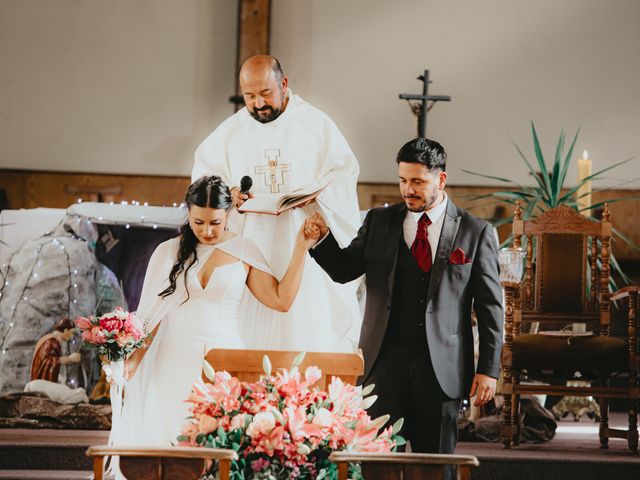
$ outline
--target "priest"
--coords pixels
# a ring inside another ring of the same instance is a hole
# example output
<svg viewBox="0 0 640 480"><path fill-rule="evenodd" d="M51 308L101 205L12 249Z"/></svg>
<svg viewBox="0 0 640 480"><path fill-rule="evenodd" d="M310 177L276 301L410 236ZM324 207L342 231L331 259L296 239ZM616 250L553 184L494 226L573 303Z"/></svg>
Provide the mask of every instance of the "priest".
<svg viewBox="0 0 640 480"><path fill-rule="evenodd" d="M229 217L229 228L236 233L248 237L258 245L277 277L281 278L286 270L297 232L307 216L317 211L325 217L338 242L345 247L361 225L356 189L359 165L346 140L332 120L325 114L293 93L277 59L264 54L246 59L240 70L240 86L246 106L226 120L202 142L196 151L192 179L214 174L221 176L231 187L236 208L254 192L285 194L312 184L330 182L317 198L304 206L275 215L233 212ZM283 313L270 310L258 302L247 291L241 310L242 327L249 348L315 351L354 351L357 345L362 318L356 295L358 280L342 286L334 283L314 261L307 261L299 293L289 312ZM247 175L254 181L250 192L240 191L241 179Z"/></svg>

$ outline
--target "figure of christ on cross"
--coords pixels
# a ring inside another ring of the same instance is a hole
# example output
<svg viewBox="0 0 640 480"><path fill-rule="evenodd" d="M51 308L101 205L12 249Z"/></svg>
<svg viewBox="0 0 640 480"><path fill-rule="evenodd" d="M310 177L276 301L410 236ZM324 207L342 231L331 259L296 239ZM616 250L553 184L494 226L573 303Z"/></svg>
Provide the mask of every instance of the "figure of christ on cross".
<svg viewBox="0 0 640 480"><path fill-rule="evenodd" d="M428 111L432 108L435 103L439 101L451 101L451 96L435 95L429 94L429 84L433 82L429 78L429 70L425 70L423 75L419 76L418 79L423 82L423 91L422 95L408 94L400 94L398 98L406 100L410 103L412 111L418 118L418 124L417 131L418 137L426 138L427 116ZM427 105L429 101L431 101L431 105Z"/></svg>
<svg viewBox="0 0 640 480"><path fill-rule="evenodd" d="M284 172L290 172L290 164L279 164L278 159L280 156L280 150L275 148L264 150L264 155L267 159L267 165L259 166L255 167L255 173L258 174L264 175L264 185L270 187L270 193L280 193L280 186L285 184Z"/></svg>

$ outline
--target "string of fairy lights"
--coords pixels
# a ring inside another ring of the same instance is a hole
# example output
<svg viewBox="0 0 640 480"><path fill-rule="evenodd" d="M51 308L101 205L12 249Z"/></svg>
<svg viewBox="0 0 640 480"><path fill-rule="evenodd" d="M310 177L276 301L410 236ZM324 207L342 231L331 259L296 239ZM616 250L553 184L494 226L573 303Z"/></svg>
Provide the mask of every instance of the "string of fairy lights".
<svg viewBox="0 0 640 480"><path fill-rule="evenodd" d="M42 243L34 250L34 259L29 274L20 294L17 298L17 302L11 306L7 325L0 341L0 355L4 355L9 351L5 344L15 325L16 314L21 302L29 303L30 298L29 291L39 276L38 268L43 266L42 256L45 248L50 245L61 250L65 256L68 275L67 295L67 316L71 316L72 305L77 305L78 284L77 280L78 270L71 267L71 259L68 252L60 238L63 235L58 235L54 238L51 238L48 242ZM90 226L95 223L122 226L126 229L131 229L132 221L120 221L110 218L106 221L103 215L92 216L76 215L75 223L78 228L83 221ZM11 271L11 258L7 264L3 264L0 268L0 303L7 297L5 290L11 287L9 279ZM144 214L139 214L139 220L135 221L134 226L156 229L161 228L177 228L176 223L150 222L146 219ZM102 205L119 206L149 207L148 202L128 201L124 200L118 203L110 202ZM66 232L63 237L84 241L89 249L93 248L86 240L72 232ZM186 203L173 203L172 208L186 209ZM0 324L4 324L5 320L0 313ZM45 232L44 237L49 236L52 232ZM83 203L83 199L78 198L77 203Z"/></svg>
<svg viewBox="0 0 640 480"><path fill-rule="evenodd" d="M38 268L43 265L41 258L45 247L51 245L63 252L65 256L68 274L67 299L67 315L69 316L71 312L71 304L77 304L77 300L72 293L72 289L77 289L78 285L75 279L78 273L77 269L72 270L70 256L64 244L57 238L51 238L48 242L40 244L34 251L34 260L32 264L28 275L20 293L17 297L17 302L10 307L10 315L7 326L0 342L0 354L5 355L8 350L5 344L7 339L15 326L15 317L21 302L29 304L30 296L27 294L31 287L30 281L37 281L39 277ZM2 289L0 287L0 299L1 301L5 293L5 289L11 286L10 281L8 280L11 269L11 262L2 265L3 277ZM81 238L69 232L68 237L82 240ZM4 318L0 317L0 321L4 321Z"/></svg>
<svg viewBox="0 0 640 480"><path fill-rule="evenodd" d="M143 212L136 220L135 225L137 227L146 227L154 229L163 228L176 228L179 226L174 223L169 223L154 221L150 223ZM107 223L110 225L116 225L123 226L127 229L130 229L132 225L130 221L122 221L111 218L105 220L104 216L94 216L90 215L86 217L90 223L92 221L95 223ZM119 202L115 202L111 201L102 205L115 206L119 206L150 207L148 202L141 202L134 200L130 202L126 200ZM186 209L186 205L184 202L180 203L174 202L171 207L182 210ZM80 204L85 202L79 197L76 203ZM160 208L158 207L151 207L154 208Z"/></svg>

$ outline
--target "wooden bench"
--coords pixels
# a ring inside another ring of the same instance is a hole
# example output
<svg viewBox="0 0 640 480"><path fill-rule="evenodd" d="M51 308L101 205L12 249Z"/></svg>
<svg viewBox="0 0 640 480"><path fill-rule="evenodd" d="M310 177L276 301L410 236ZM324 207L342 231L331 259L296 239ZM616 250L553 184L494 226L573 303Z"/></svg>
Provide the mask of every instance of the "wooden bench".
<svg viewBox="0 0 640 480"><path fill-rule="evenodd" d="M473 456L438 454L404 453L379 453L357 452L333 452L328 459L338 465L338 480L347 480L348 468L349 463L357 462L361 464L363 478L367 480L438 480L444 478L445 466L457 465L457 480L471 480L471 468L479 465L478 459Z"/></svg>
<svg viewBox="0 0 640 480"><path fill-rule="evenodd" d="M201 477L209 461L217 461L219 465L219 480L229 480L231 462L238 458L234 450L191 447L146 448L142 447L114 447L106 445L100 446L90 446L85 454L93 459L94 480L103 480L105 457L112 456L119 457L120 471L130 480L144 479L149 480L195 480Z"/></svg>

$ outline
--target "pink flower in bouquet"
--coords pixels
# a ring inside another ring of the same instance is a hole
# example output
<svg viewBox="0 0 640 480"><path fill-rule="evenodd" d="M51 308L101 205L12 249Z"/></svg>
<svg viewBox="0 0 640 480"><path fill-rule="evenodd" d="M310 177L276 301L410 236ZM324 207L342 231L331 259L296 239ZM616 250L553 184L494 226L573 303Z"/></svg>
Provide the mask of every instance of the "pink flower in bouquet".
<svg viewBox="0 0 640 480"><path fill-rule="evenodd" d="M275 384L277 388L284 397L296 397L301 388L300 383L300 374L297 367L295 367L290 370L283 370L277 374Z"/></svg>
<svg viewBox="0 0 640 480"><path fill-rule="evenodd" d="M231 422L231 418L227 415L225 415L221 417L220 416L218 425L224 429L225 431L229 430L229 429Z"/></svg>
<svg viewBox="0 0 640 480"><path fill-rule="evenodd" d="M265 435L270 433L274 429L276 425L276 419L272 412L260 412L254 416L253 420L247 429L247 435L253 438L256 438L261 435Z"/></svg>
<svg viewBox="0 0 640 480"><path fill-rule="evenodd" d="M144 334L143 332L144 330L142 323L133 313L129 313L125 321L124 320L123 328L125 332L131 334L137 340L141 339Z"/></svg>
<svg viewBox="0 0 640 480"><path fill-rule="evenodd" d="M339 377L334 376L328 389L328 395L333 404L333 410L338 413L341 414L346 411L353 411L358 409L362 399L360 394L360 390L356 390L354 386L343 382Z"/></svg>
<svg viewBox="0 0 640 480"><path fill-rule="evenodd" d="M310 386L314 384L322 377L322 373L320 369L318 367L314 366L309 366L305 371L305 379L308 386Z"/></svg>
<svg viewBox="0 0 640 480"><path fill-rule="evenodd" d="M210 387L210 384L205 384L202 380L198 380L197 382L193 384L190 394L187 401L196 404L203 404L212 402L213 400L209 394L208 387Z"/></svg>
<svg viewBox="0 0 640 480"><path fill-rule="evenodd" d="M214 384L208 386L208 391L209 395L215 403L221 405L225 410L230 411L238 409L240 406L240 396L242 392L241 383L238 378L231 376L227 371L215 372Z"/></svg>
<svg viewBox="0 0 640 480"><path fill-rule="evenodd" d="M89 332L89 339L86 340L89 342L98 345L104 344L107 341L106 336L102 329L98 326L93 326L90 331L83 332L83 339L85 338L84 334Z"/></svg>
<svg viewBox="0 0 640 480"><path fill-rule="evenodd" d="M105 330L111 332L116 332L121 330L123 326L123 321L116 317L109 317L107 318L100 318L99 323L100 327Z"/></svg>
<svg viewBox="0 0 640 480"><path fill-rule="evenodd" d="M390 438L392 434L392 427L389 427L378 435L378 428L372 424L371 419L367 416L362 416L356 425L354 437L350 445L353 450L368 452L381 452L390 451L396 443Z"/></svg>
<svg viewBox="0 0 640 480"><path fill-rule="evenodd" d="M116 335L116 340L117 344L121 347L125 347L126 346L134 341L134 336L131 334L124 331L119 331Z"/></svg>
<svg viewBox="0 0 640 480"><path fill-rule="evenodd" d="M363 446L362 447L362 451L371 452L389 452L395 445L395 441L391 439L392 433L392 427L390 426L377 436L377 438L371 442Z"/></svg>
<svg viewBox="0 0 640 480"><path fill-rule="evenodd" d="M181 434L184 436L191 438L196 436L199 432L199 425L196 423L192 421L186 423L183 427Z"/></svg>
<svg viewBox="0 0 640 480"><path fill-rule="evenodd" d="M288 427L292 440L297 442L309 437L314 436L321 437L323 432L321 426L316 424L308 423L306 409L302 406L296 408L292 407L288 407L285 411L285 415L288 420Z"/></svg>
<svg viewBox="0 0 640 480"><path fill-rule="evenodd" d="M270 463L267 459L263 458L258 458L258 459L251 462L251 467L254 472L259 472L263 470L268 467Z"/></svg>
<svg viewBox="0 0 640 480"><path fill-rule="evenodd" d="M256 443L255 450L257 452L263 452L273 456L273 452L277 450L282 451L285 445L284 442L285 431L282 426L278 426L267 434L260 435Z"/></svg>
<svg viewBox="0 0 640 480"><path fill-rule="evenodd" d="M355 435L354 429L348 427L343 418L341 421L336 421L331 429L331 433L328 439L330 448L334 450L351 444Z"/></svg>
<svg viewBox="0 0 640 480"><path fill-rule="evenodd" d="M77 317L75 321L77 327L83 330L91 329L92 325L90 321L90 320L84 317Z"/></svg>
<svg viewBox="0 0 640 480"><path fill-rule="evenodd" d="M234 416L233 416L231 420L230 426L231 430L234 430L243 428L246 420L247 416L246 414L238 414Z"/></svg>
<svg viewBox="0 0 640 480"><path fill-rule="evenodd" d="M198 433L205 434L212 432L218 428L218 420L208 415L202 415L199 420L198 427Z"/></svg>
<svg viewBox="0 0 640 480"><path fill-rule="evenodd" d="M335 420L333 414L326 408L323 407L317 410L315 417L313 419L312 423L318 425L322 427L331 427L334 423Z"/></svg>

